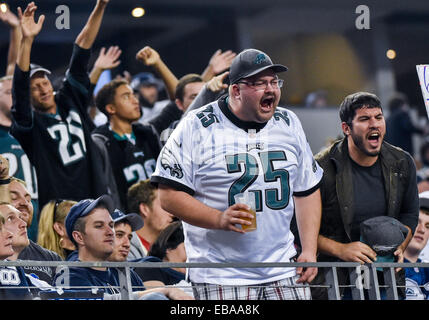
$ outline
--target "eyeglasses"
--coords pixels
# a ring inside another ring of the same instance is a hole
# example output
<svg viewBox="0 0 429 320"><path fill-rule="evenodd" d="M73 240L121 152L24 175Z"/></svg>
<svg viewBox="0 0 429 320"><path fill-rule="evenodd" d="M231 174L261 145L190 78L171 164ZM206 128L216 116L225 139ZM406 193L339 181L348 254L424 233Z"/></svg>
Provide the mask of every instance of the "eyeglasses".
<svg viewBox="0 0 429 320"><path fill-rule="evenodd" d="M267 88L269 83L274 89L278 89L282 87L284 83L284 80L280 79L276 79L269 82L266 80L258 80L253 82L249 81L240 81L236 83L239 83L244 84L248 86L253 88L256 91L265 91Z"/></svg>

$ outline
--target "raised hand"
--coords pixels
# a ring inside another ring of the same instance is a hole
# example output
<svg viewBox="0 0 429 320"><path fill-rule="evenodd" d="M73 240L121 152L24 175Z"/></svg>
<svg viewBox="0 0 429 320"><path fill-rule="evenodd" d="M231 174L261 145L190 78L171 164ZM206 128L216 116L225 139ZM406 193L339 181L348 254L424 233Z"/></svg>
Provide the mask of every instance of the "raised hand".
<svg viewBox="0 0 429 320"><path fill-rule="evenodd" d="M139 61L143 63L147 66L153 66L161 61L160 56L157 51L148 46L146 46L137 53L136 58Z"/></svg>
<svg viewBox="0 0 429 320"><path fill-rule="evenodd" d="M212 70L212 72L216 75L221 72L227 70L230 66L232 62L236 55L237 54L230 50L223 52L219 48L213 55L211 58L209 62L209 66Z"/></svg>
<svg viewBox="0 0 429 320"><path fill-rule="evenodd" d="M104 70L112 69L118 66L121 62L121 61L117 59L119 58L122 52L118 46L111 46L107 51L107 53L104 47L101 48L99 55L96 61L95 62L94 67L99 69Z"/></svg>
<svg viewBox="0 0 429 320"><path fill-rule="evenodd" d="M45 17L45 16L41 14L36 24L34 16L37 7L33 1L27 5L27 7L23 13L20 7L18 7L18 15L21 27L22 34L23 38L29 38L33 39L37 35L40 33Z"/></svg>
<svg viewBox="0 0 429 320"><path fill-rule="evenodd" d="M211 80L207 82L207 87L210 91L214 92L218 92L224 89L228 89L228 85L223 82L228 75L229 73L229 71L227 71L217 76L212 78Z"/></svg>

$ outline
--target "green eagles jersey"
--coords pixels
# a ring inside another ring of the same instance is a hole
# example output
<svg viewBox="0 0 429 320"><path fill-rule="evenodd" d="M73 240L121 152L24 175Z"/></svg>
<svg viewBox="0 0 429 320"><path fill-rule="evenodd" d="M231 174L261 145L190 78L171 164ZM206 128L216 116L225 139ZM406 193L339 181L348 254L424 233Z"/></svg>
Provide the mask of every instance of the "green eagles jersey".
<svg viewBox="0 0 429 320"><path fill-rule="evenodd" d="M38 219L39 221L38 208L38 203L37 182L35 169L31 165L29 160L18 141L14 137L9 134L9 128L0 125L0 154L9 161L9 175L20 179L26 182L27 189L31 196L34 209L33 219L31 226L28 226L28 237L34 241L37 241Z"/></svg>

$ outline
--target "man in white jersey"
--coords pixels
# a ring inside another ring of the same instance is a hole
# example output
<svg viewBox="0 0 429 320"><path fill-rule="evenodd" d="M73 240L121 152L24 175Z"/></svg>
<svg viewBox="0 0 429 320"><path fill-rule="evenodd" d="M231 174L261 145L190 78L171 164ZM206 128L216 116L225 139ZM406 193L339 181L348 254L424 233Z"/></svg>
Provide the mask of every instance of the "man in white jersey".
<svg viewBox="0 0 429 320"><path fill-rule="evenodd" d="M314 160L300 122L294 113L283 108L277 108L280 98L283 81L277 77L277 73L287 71L285 66L273 63L265 53L254 49L248 49L236 56L231 65L229 77L230 83L228 95L199 109L191 111L180 123L162 150L150 181L158 184L162 208L183 220L187 262L291 262L297 253L294 247L294 238L290 230L290 223L295 211L300 235L302 251L297 262L315 262L321 215L321 203L319 186L324 172ZM275 268L189 268L189 278L194 286L194 296L199 299L310 299L309 289L301 284L311 282L317 273L317 268ZM250 214L240 210L246 209L245 205L235 204L234 195L245 191L255 193L256 202L257 230L246 233L239 225L251 224L243 218L252 218Z"/></svg>

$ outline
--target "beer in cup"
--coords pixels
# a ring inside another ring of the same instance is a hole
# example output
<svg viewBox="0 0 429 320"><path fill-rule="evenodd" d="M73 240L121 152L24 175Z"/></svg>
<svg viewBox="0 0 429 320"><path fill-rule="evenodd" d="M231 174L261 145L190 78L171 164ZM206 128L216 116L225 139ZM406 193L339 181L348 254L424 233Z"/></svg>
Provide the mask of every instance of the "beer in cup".
<svg viewBox="0 0 429 320"><path fill-rule="evenodd" d="M248 212L252 214L254 218L243 218L241 219L249 221L253 224L249 225L242 225L242 229L248 232L256 230L257 226L256 219L256 213L255 194L252 192L243 192L245 193L241 193L234 195L235 203L245 204L249 206L250 210L245 212Z"/></svg>

